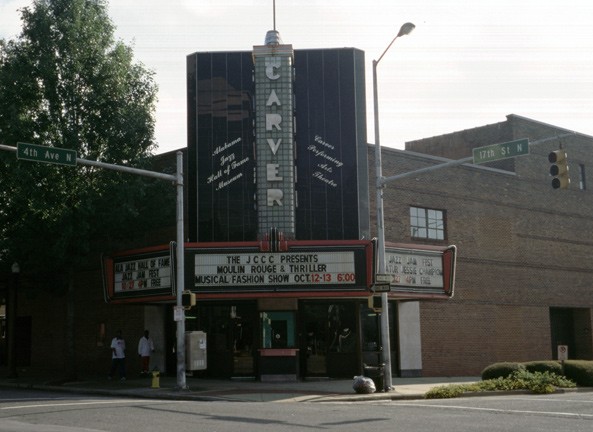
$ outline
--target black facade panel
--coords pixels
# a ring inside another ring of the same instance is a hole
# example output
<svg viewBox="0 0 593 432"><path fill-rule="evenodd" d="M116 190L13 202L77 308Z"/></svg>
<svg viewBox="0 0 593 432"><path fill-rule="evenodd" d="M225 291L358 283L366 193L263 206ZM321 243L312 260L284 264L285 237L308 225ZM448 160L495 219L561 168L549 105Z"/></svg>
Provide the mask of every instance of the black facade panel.
<svg viewBox="0 0 593 432"><path fill-rule="evenodd" d="M321 49L317 50L294 50L295 79L294 86L296 160L297 181L296 240L335 240L369 238L368 175L365 109L364 52L354 49ZM197 53L188 57L188 116L189 192L190 241L248 241L257 239L254 169L254 99L253 64L251 52L218 52L214 53Z"/></svg>
<svg viewBox="0 0 593 432"><path fill-rule="evenodd" d="M188 62L194 69L188 71L188 77L194 72L195 78L188 84L194 87L195 99L188 110L188 126L194 128L188 132L191 140L188 144L189 158L196 171L190 173L188 189L189 193L190 241L252 241L256 235L256 214L254 206L255 185L254 180L254 112L253 99L255 87L252 78L252 65L251 52L220 52L216 53L200 53L189 56Z"/></svg>

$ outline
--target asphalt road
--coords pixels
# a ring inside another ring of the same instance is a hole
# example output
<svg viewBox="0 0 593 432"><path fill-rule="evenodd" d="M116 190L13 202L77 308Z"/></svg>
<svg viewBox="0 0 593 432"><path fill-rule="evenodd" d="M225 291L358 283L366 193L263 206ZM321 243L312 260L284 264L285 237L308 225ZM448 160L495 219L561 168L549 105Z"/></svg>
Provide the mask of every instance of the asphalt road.
<svg viewBox="0 0 593 432"><path fill-rule="evenodd" d="M488 431L539 432L543 430L575 432L593 430L593 392L549 395L523 395L476 397L453 399L342 403L246 402L200 402L102 397L44 392L29 390L0 389L0 432L94 432L98 431L127 432L190 432L200 431L217 432L268 432L327 430L352 431Z"/></svg>

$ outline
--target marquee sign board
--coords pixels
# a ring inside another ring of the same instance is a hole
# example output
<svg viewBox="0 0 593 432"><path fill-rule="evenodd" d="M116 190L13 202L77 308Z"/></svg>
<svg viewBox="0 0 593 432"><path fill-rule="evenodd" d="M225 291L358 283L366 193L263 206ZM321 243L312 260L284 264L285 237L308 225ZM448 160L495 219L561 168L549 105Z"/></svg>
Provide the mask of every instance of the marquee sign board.
<svg viewBox="0 0 593 432"><path fill-rule="evenodd" d="M301 297L325 295L331 296L350 295L357 292L366 296L372 282L373 254L373 242L364 240L340 241L285 241L279 251L271 251L261 242L211 243L185 243L185 284L183 288L196 293L198 298L225 298L239 293L249 296L260 296L264 293L298 292ZM173 251L168 245L139 250L125 251L103 258L103 268L105 300L109 302L129 302L154 301L171 302L175 300L175 267Z"/></svg>
<svg viewBox="0 0 593 432"><path fill-rule="evenodd" d="M251 247L240 247L240 242L234 247L228 244L187 244L185 263L192 263L193 267L191 271L186 272L186 286L199 293L260 292L281 292L360 291L368 291L371 280L372 256L372 241L320 241L314 242L286 241L286 250L271 252L261 252L258 242L253 242Z"/></svg>
<svg viewBox="0 0 593 432"><path fill-rule="evenodd" d="M168 299L175 294L174 285L175 277L173 252L168 245L146 249L122 252L103 258L103 274L105 297L106 301L139 298L146 300L146 297L162 297L162 299Z"/></svg>
<svg viewBox="0 0 593 432"><path fill-rule="evenodd" d="M410 245L394 245L385 247L386 273L378 276L384 282L389 278L390 293L404 296L408 298L437 297L453 297L456 259L456 246L445 247Z"/></svg>

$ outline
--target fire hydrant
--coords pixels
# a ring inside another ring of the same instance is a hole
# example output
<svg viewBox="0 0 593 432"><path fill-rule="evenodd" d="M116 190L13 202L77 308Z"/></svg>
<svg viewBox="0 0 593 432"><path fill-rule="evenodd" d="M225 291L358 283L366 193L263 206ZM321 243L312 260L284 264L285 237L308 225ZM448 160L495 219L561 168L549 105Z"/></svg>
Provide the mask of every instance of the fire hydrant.
<svg viewBox="0 0 593 432"><path fill-rule="evenodd" d="M160 378L159 380L160 375L159 371L154 370L152 373L152 383L151 388L160 388Z"/></svg>

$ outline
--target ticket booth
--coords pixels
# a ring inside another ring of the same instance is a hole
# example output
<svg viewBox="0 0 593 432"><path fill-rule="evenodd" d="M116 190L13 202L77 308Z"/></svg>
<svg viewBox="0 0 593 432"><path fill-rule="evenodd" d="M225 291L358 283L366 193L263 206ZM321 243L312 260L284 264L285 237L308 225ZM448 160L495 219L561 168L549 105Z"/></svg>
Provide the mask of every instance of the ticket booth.
<svg viewBox="0 0 593 432"><path fill-rule="evenodd" d="M299 376L299 350L297 346L296 315L296 311L260 311L260 325L262 337L262 348L258 349L259 359L259 379L262 381L296 381Z"/></svg>

